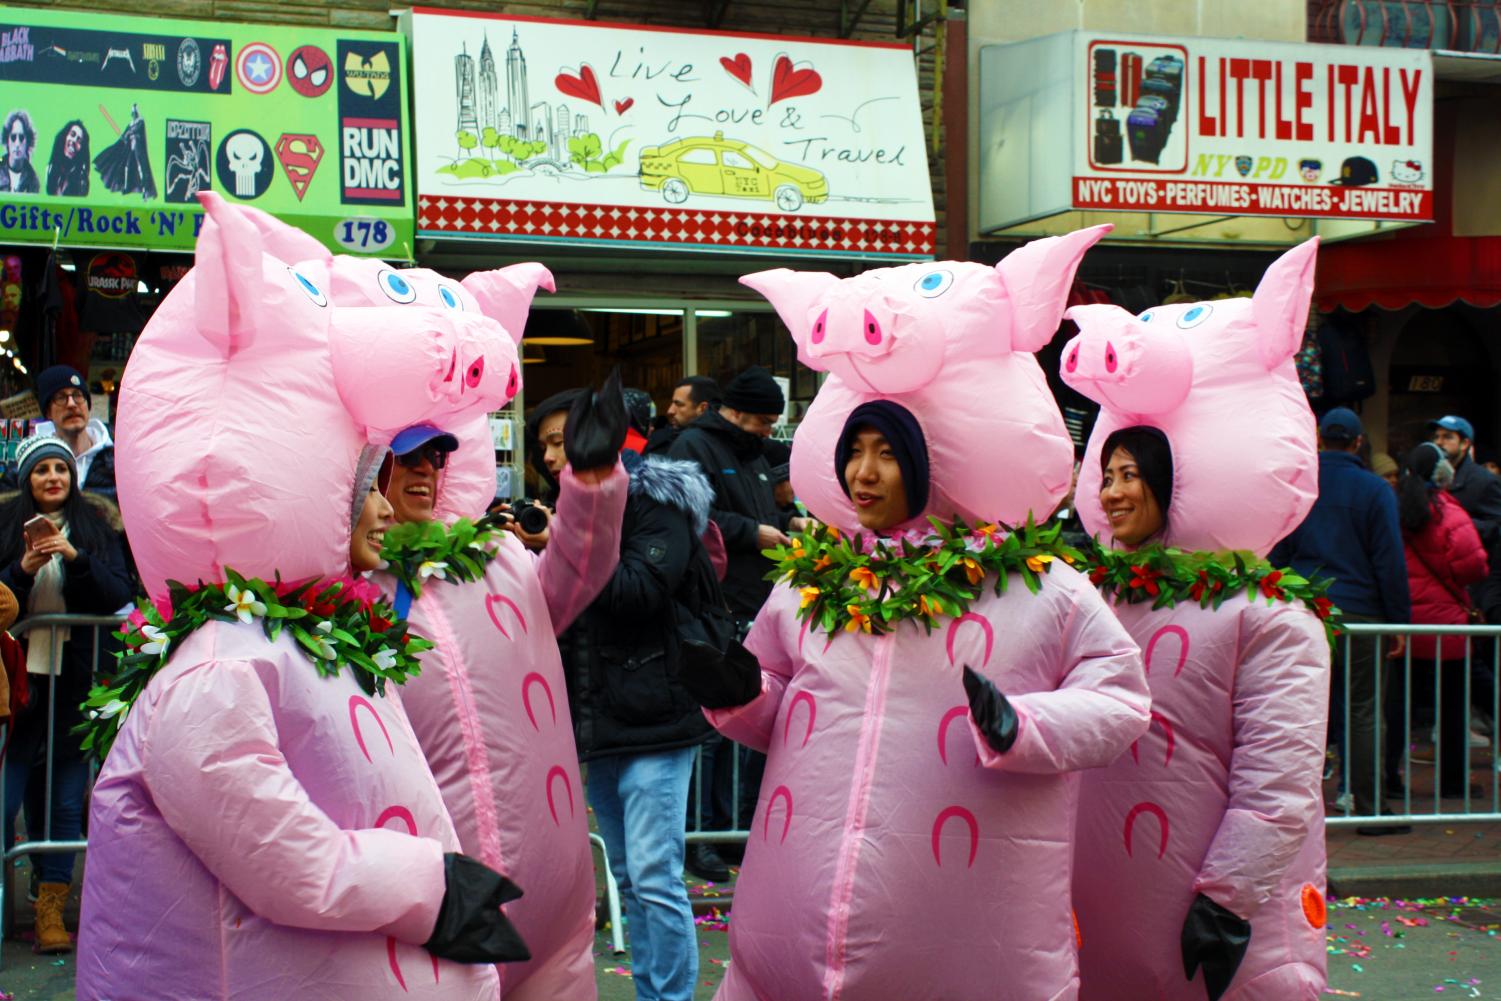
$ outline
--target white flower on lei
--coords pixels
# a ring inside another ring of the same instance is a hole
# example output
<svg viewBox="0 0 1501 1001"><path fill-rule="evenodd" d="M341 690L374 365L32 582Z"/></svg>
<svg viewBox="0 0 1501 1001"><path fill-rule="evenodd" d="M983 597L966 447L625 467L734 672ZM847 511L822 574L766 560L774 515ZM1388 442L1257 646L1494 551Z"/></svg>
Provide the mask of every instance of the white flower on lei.
<svg viewBox="0 0 1501 1001"><path fill-rule="evenodd" d="M441 579L446 579L448 564L442 561L424 561L419 565L418 574L419 578L424 580L435 576Z"/></svg>
<svg viewBox="0 0 1501 1001"><path fill-rule="evenodd" d="M140 648L140 652L147 654L164 655L169 647L170 639L161 629L150 624L144 624L141 629L141 634L147 641Z"/></svg>
<svg viewBox="0 0 1501 1001"><path fill-rule="evenodd" d="M123 717L128 707L127 703L119 699L113 699L103 706L90 712L90 719L107 719L119 716Z"/></svg>
<svg viewBox="0 0 1501 1001"><path fill-rule="evenodd" d="M324 660L334 660L337 656L336 648L328 638L333 628L333 620L325 620L314 627L317 634L313 638L318 647L318 655Z"/></svg>
<svg viewBox="0 0 1501 1001"><path fill-rule="evenodd" d="M382 670L390 670L396 667L397 663L397 655L394 649L390 647L382 647L372 658L376 667Z"/></svg>
<svg viewBox="0 0 1501 1001"><path fill-rule="evenodd" d="M224 611L233 613L244 623L251 623L255 617L266 616L267 606L255 596L255 592L248 587L242 589L230 582L225 592L231 603L223 607Z"/></svg>

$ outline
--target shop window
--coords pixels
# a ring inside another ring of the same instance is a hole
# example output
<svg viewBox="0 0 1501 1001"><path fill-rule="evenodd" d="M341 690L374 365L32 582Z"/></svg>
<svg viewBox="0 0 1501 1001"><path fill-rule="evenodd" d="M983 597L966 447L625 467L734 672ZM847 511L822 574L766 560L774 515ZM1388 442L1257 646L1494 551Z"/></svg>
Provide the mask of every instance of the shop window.
<svg viewBox="0 0 1501 1001"><path fill-rule="evenodd" d="M790 403L786 432L790 434L810 405L818 387L817 373L795 361L795 346L789 333L776 314L771 312L700 310L697 314L697 370L724 385L738 373L751 365L759 364L788 381Z"/></svg>

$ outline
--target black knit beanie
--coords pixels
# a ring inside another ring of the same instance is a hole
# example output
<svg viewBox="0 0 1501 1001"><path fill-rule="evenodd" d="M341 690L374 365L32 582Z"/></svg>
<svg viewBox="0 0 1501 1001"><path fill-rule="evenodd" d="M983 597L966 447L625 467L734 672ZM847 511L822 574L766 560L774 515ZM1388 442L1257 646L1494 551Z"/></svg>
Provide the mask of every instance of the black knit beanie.
<svg viewBox="0 0 1501 1001"><path fill-rule="evenodd" d="M867 428L881 433L893 449L900 469L910 517L919 517L927 506L930 482L929 456L920 424L912 413L900 405L888 400L875 400L856 407L845 422L835 452L835 477L848 497L850 490L845 471L851 454L854 441L860 431Z"/></svg>
<svg viewBox="0 0 1501 1001"><path fill-rule="evenodd" d="M723 405L743 413L759 415L781 414L785 406L785 398L780 387L765 368L758 366L751 366L739 374L724 388L722 401Z"/></svg>

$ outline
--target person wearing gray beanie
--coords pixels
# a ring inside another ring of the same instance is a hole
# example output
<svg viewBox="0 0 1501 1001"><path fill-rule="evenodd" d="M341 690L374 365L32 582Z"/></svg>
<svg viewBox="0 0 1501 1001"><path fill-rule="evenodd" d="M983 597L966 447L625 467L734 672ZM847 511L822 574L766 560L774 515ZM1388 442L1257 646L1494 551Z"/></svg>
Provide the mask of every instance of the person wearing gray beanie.
<svg viewBox="0 0 1501 1001"><path fill-rule="evenodd" d="M17 451L17 476L18 482L23 490L27 489L28 480L32 471L44 458L57 458L63 460L68 466L71 480L76 486L77 480L77 472L75 459L71 448L59 438L48 436L34 436L23 441Z"/></svg>

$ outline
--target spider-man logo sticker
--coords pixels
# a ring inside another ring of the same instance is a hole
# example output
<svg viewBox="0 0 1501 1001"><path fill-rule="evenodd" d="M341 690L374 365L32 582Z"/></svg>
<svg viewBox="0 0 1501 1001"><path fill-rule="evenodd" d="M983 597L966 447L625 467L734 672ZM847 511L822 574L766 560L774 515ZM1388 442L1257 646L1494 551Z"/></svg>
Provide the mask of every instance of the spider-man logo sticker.
<svg viewBox="0 0 1501 1001"><path fill-rule="evenodd" d="M330 57L320 48L314 45L304 45L293 51L286 63L286 73L289 85L299 94L305 97L316 98L327 92L333 81L333 69Z"/></svg>

